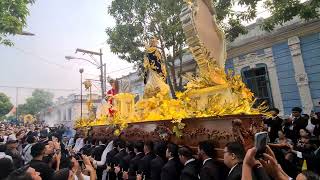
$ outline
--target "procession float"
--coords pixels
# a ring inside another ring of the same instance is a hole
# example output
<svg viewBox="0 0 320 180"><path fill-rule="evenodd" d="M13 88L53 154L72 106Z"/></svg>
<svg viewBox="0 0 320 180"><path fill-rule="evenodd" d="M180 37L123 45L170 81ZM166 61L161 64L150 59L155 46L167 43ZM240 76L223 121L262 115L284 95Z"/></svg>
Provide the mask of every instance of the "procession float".
<svg viewBox="0 0 320 180"><path fill-rule="evenodd" d="M169 87L166 83L166 71L162 56L157 47L158 41L156 37L151 38L146 49L144 61L144 73L145 85L143 98L135 103L135 95L128 93L117 93L116 89L107 92L105 110L107 114L97 118L81 119L76 122L76 127L90 127L93 131L93 137L98 139L107 138L112 139L115 135L128 140L167 140L179 144L195 147L199 141L210 139L217 143L217 149L220 155L225 144L231 141L241 141L247 149L253 145L253 135L263 129L262 112L268 108L262 105L253 109L254 96L242 81L241 77L226 73L224 69L226 57L226 44L224 32L217 23L215 17L215 10L209 0L190 0L181 11L180 17L189 50L198 66L200 72L196 75L186 75L188 82L184 92L176 92L176 98L171 98ZM115 88L115 81L111 81L112 87Z"/></svg>

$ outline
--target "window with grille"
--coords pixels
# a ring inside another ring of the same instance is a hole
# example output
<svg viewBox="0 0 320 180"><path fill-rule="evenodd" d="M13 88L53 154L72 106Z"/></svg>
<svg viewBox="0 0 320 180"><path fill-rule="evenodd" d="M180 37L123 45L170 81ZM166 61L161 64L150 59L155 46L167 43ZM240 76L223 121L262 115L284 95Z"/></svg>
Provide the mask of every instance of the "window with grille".
<svg viewBox="0 0 320 180"><path fill-rule="evenodd" d="M251 91L253 92L256 99L255 106L257 106L264 102L265 102L270 106L268 107L273 107L273 102L270 84L267 68L266 64L257 64L255 68L246 67L242 69L242 78L244 82Z"/></svg>

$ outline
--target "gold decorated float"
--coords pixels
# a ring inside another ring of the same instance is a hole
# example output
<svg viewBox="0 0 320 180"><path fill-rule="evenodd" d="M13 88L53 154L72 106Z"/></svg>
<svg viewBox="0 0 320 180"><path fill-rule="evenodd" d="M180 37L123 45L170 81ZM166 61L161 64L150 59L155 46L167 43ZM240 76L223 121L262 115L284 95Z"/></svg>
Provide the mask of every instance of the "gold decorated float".
<svg viewBox="0 0 320 180"><path fill-rule="evenodd" d="M36 122L36 118L32 115L30 114L26 114L28 115L23 116L23 120L24 124L31 124L35 122Z"/></svg>
<svg viewBox="0 0 320 180"><path fill-rule="evenodd" d="M252 134L261 130L262 126L260 113L265 110L266 107L253 108L254 100L254 96L242 81L241 76L233 76L231 74L226 74L224 69L226 57L226 45L224 32L218 25L216 21L214 8L209 0L189 0L185 7L181 10L181 20L190 54L191 53L199 68L199 74L195 76L189 75L184 76L188 79L185 92L176 92L177 99L171 98L169 94L169 88L165 81L166 75L160 52L157 48L157 42L156 38L152 38L146 48L146 55L144 60L145 74L145 83L144 98L135 104L134 101L135 95L128 93L121 93L114 96L114 105L116 112L113 118L108 117L108 115L102 116L95 121L89 123L90 126L95 126L97 137L107 137L112 136L112 132L116 135L121 135L129 139L165 139L184 144L195 145L200 139L213 139L218 140L222 148L221 142L226 142L232 139L237 139L250 147ZM192 143L186 139L181 141L185 137L197 139ZM78 126L84 126L85 124L78 123Z"/></svg>

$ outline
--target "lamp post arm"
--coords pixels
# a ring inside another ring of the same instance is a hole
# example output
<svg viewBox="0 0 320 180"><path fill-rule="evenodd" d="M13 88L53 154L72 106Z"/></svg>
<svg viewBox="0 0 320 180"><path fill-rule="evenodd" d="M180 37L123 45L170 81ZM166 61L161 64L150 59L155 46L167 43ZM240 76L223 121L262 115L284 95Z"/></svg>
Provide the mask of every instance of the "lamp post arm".
<svg viewBox="0 0 320 180"><path fill-rule="evenodd" d="M82 60L90 63L97 67L99 67L99 65L87 59L83 58L78 58L66 56L65 58L68 60Z"/></svg>

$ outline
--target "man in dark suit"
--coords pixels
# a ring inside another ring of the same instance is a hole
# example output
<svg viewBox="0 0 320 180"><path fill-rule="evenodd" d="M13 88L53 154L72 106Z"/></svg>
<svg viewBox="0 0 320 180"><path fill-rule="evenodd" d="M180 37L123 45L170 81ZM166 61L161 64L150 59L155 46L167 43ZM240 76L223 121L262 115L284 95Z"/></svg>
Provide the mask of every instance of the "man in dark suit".
<svg viewBox="0 0 320 180"><path fill-rule="evenodd" d="M153 148L154 146L152 141L146 141L144 145L144 150L145 156L141 159L141 163L139 165L138 176L140 175L142 179L147 180L151 180L151 162L156 156L153 151Z"/></svg>
<svg viewBox="0 0 320 180"><path fill-rule="evenodd" d="M279 110L280 109L274 108L270 110L272 117L264 120L264 123L268 126L268 130L270 141L270 142L274 142L277 137L278 139L278 131L282 129L282 127L283 119L282 119L278 116L279 112Z"/></svg>
<svg viewBox="0 0 320 180"><path fill-rule="evenodd" d="M141 161L141 160L144 156L144 146L143 142L139 141L140 142L136 142L134 146L134 150L136 154L136 155L130 162L129 168L128 172L124 172L124 179L132 180L136 180L136 175L139 168L139 164L143 163Z"/></svg>
<svg viewBox="0 0 320 180"><path fill-rule="evenodd" d="M198 164L194 158L193 159L193 155L192 151L189 147L185 146L183 147L181 147L178 151L180 161L184 166L180 176L180 180L199 180L198 173L199 172L198 168Z"/></svg>
<svg viewBox="0 0 320 180"><path fill-rule="evenodd" d="M102 156L104 149L105 151L106 145L105 146L106 141L104 140L102 141L100 141L99 145L94 148L92 154L92 158L97 161L101 161ZM99 166L98 166L96 170L97 175L97 179L100 180L102 179L102 176L104 168L103 168Z"/></svg>
<svg viewBox="0 0 320 180"><path fill-rule="evenodd" d="M116 179L116 175L113 169L114 169L114 167L116 163L115 155L118 153L118 144L119 140L114 140L113 143L113 149L108 153L107 154L106 159L106 163L108 175L108 180L114 180Z"/></svg>
<svg viewBox="0 0 320 180"><path fill-rule="evenodd" d="M167 145L166 156L166 157L168 160L166 164L163 167L161 171L161 180L177 180L180 178L180 174L183 167L179 160L178 151L179 147L175 144L171 143Z"/></svg>
<svg viewBox="0 0 320 180"><path fill-rule="evenodd" d="M151 172L151 179L154 180L161 180L161 171L165 163L166 144L167 143L161 142L157 142L154 149L156 156L151 162L150 166Z"/></svg>
<svg viewBox="0 0 320 180"><path fill-rule="evenodd" d="M118 141L118 146L117 148L118 152L115 156L115 164L116 166L120 165L120 163L127 154L126 149L125 150L126 146L125 141L121 140Z"/></svg>
<svg viewBox="0 0 320 180"><path fill-rule="evenodd" d="M302 109L298 107L296 107L292 109L293 123L293 129L295 133L296 136L299 137L299 133L300 129L304 129L306 128L308 124L308 119L310 119L306 116L302 116Z"/></svg>
<svg viewBox="0 0 320 180"><path fill-rule="evenodd" d="M200 180L215 180L226 179L226 178L228 174L228 169L224 164L213 159L214 157L215 159L215 152L214 147L215 149L213 142L209 141L203 141L199 143L198 150L198 155L199 159L203 162L202 167L200 171Z"/></svg>
<svg viewBox="0 0 320 180"><path fill-rule="evenodd" d="M292 110L292 117L289 118L285 124L285 131L286 137L291 139L295 144L300 135L299 134L300 129L304 129L307 127L309 118L306 116L302 116L302 109L298 107L294 107Z"/></svg>
<svg viewBox="0 0 320 180"><path fill-rule="evenodd" d="M228 143L224 149L224 163L230 170L226 179L229 180L241 180L242 174L242 163L246 153L245 154L245 150L242 144L238 142L230 142L232 143Z"/></svg>
<svg viewBox="0 0 320 180"><path fill-rule="evenodd" d="M115 168L120 166L120 165L124 158L127 154L125 147L126 147L125 145L125 141L121 140L120 141L119 139L117 148L118 152L115 156L114 159L115 159L115 163L114 168L113 168L108 172L112 171L110 172L115 172L117 174L118 180L120 180L122 178L122 174L118 172L115 171Z"/></svg>
<svg viewBox="0 0 320 180"><path fill-rule="evenodd" d="M135 156L136 155L134 151L134 144L129 142L128 142L126 146L126 150L127 154L120 162L120 168L124 171L128 171L130 163L130 162Z"/></svg>
<svg viewBox="0 0 320 180"><path fill-rule="evenodd" d="M120 164L119 165L115 167L115 171L118 177L118 180L124 179L123 178L123 174L124 170L126 172L128 171L131 159L133 159L135 157L134 148L132 143L128 142L126 145L126 152L127 154L120 160Z"/></svg>

